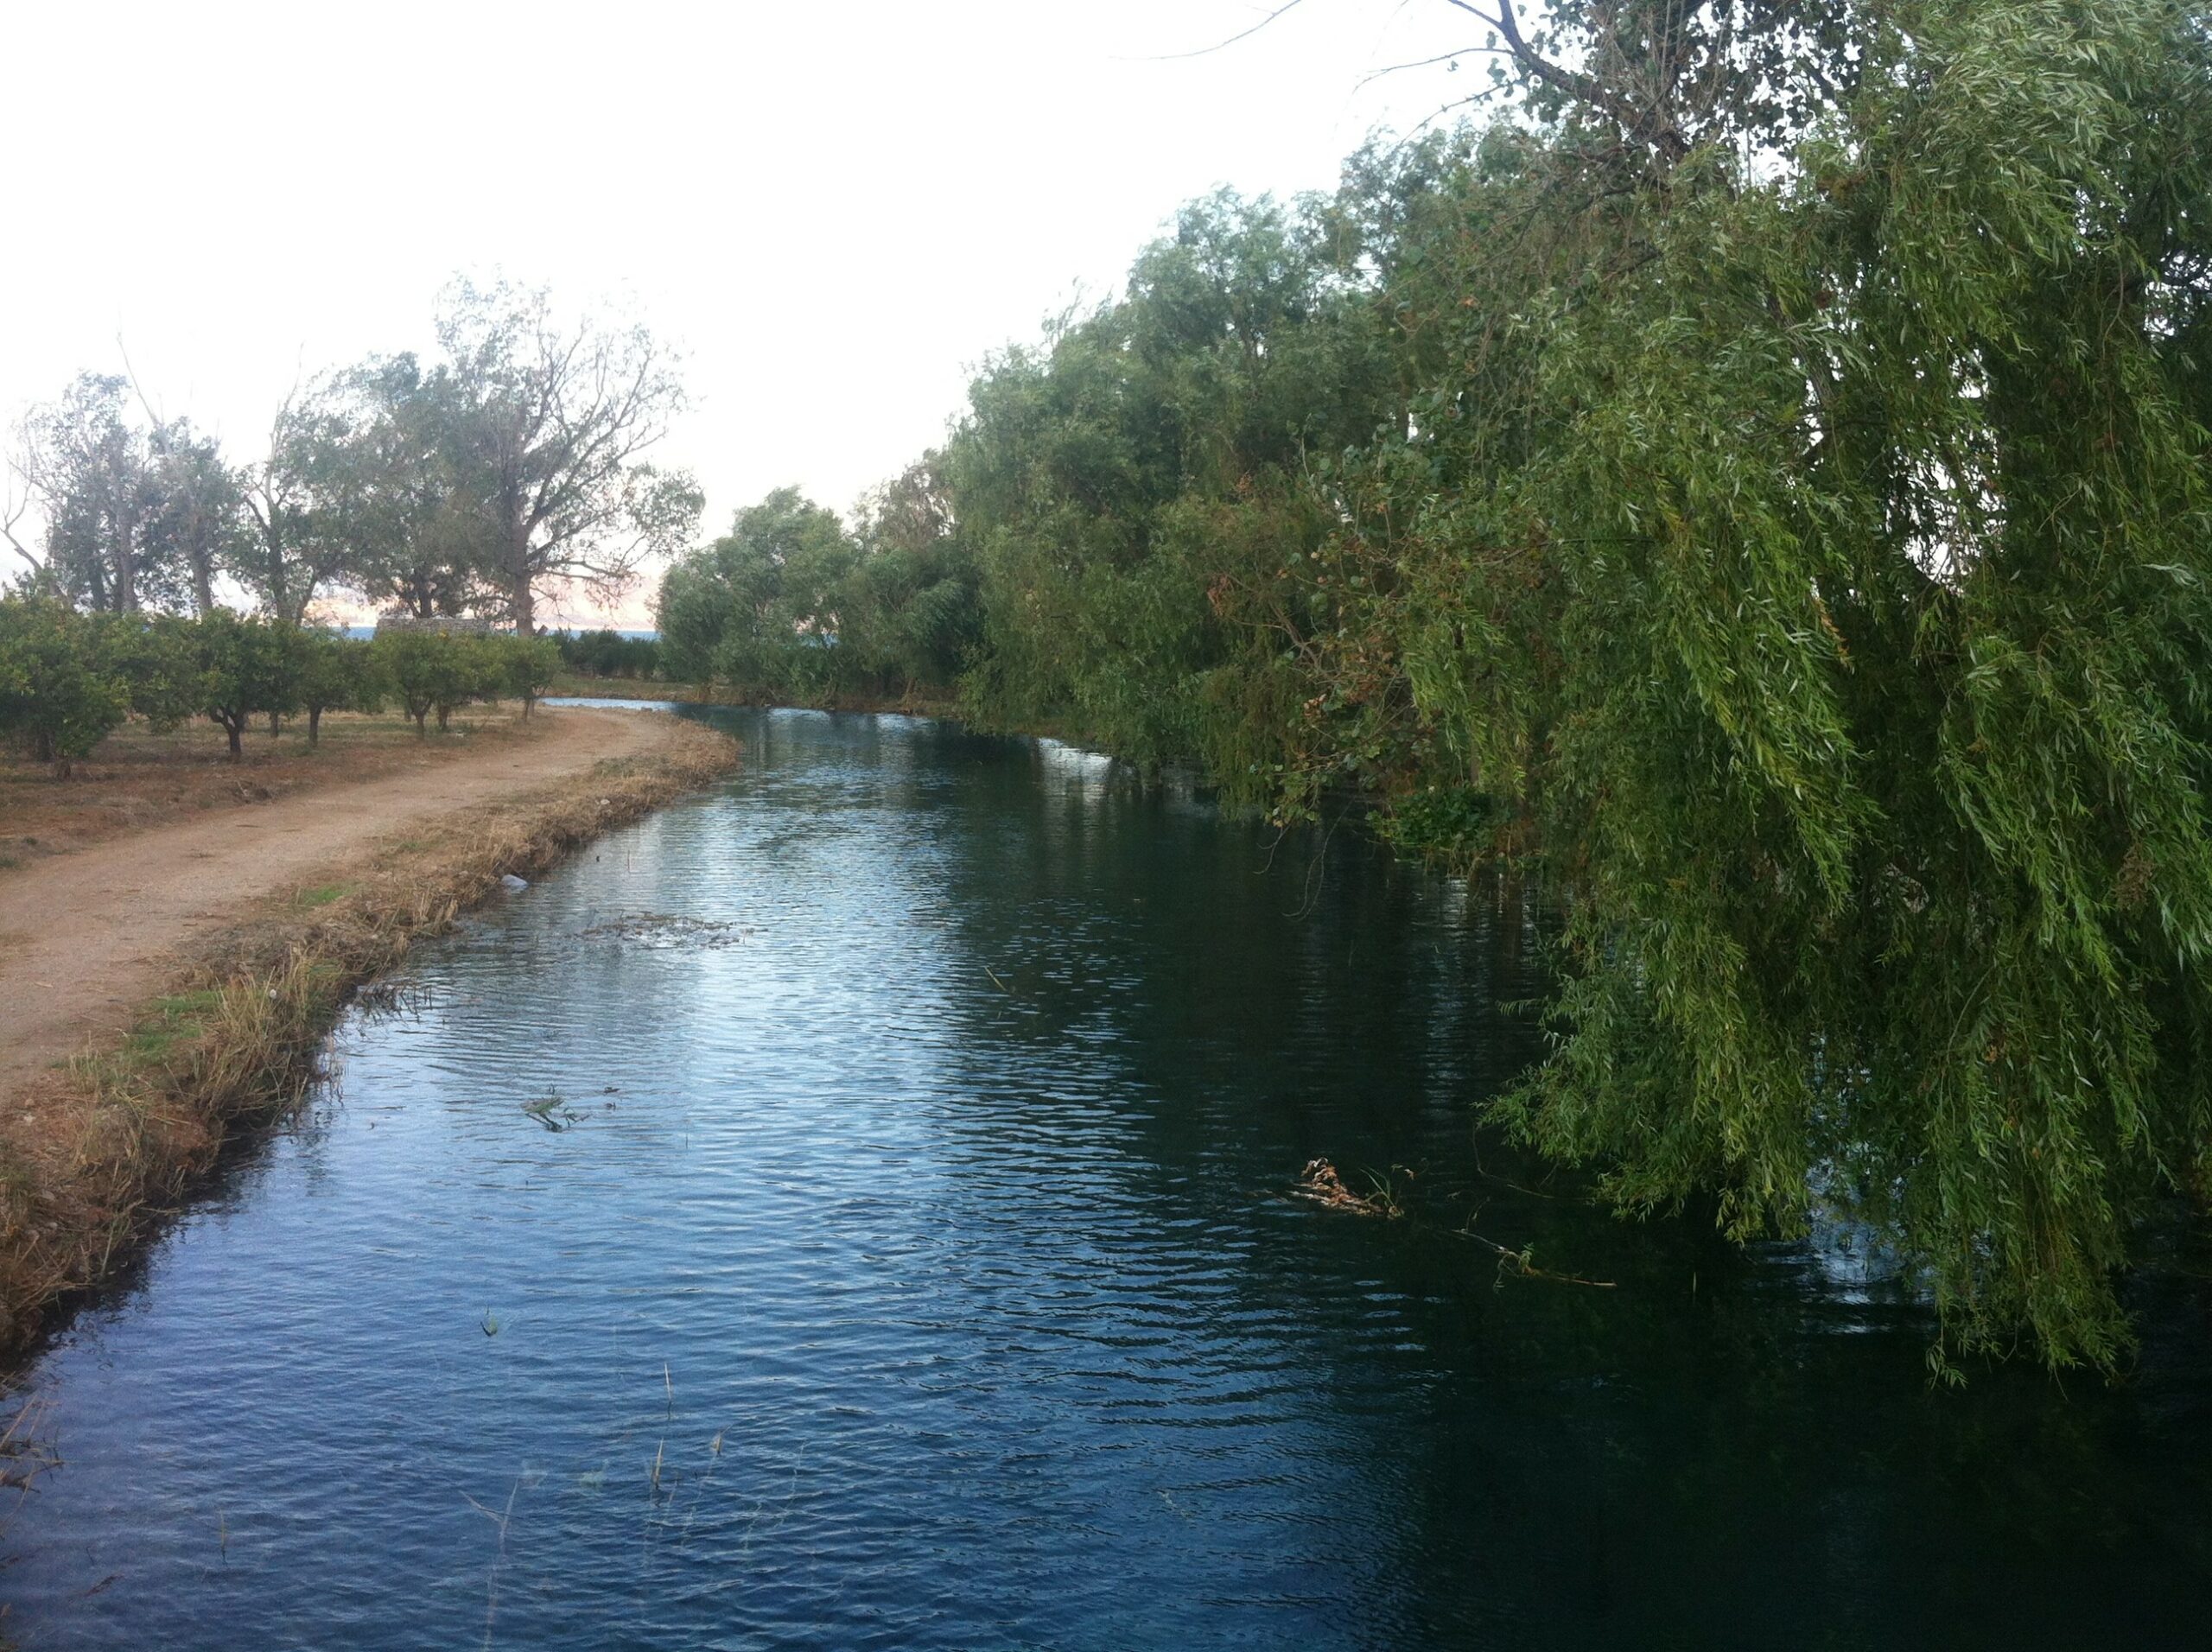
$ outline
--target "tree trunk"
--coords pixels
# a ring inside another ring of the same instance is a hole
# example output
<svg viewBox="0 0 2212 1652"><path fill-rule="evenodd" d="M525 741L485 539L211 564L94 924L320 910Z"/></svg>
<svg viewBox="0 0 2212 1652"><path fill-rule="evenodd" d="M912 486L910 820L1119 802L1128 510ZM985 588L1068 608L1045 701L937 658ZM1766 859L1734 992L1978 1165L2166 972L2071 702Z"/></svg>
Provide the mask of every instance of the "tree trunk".
<svg viewBox="0 0 2212 1652"><path fill-rule="evenodd" d="M418 739L426 738L425 719L427 715L427 709L411 714L417 728Z"/></svg>
<svg viewBox="0 0 2212 1652"><path fill-rule="evenodd" d="M308 741L311 747L319 745L319 726L322 708L314 707L308 709Z"/></svg>
<svg viewBox="0 0 2212 1652"><path fill-rule="evenodd" d="M136 586L135 556L131 551L118 547L114 583L115 612L129 614L138 613L139 606Z"/></svg>
<svg viewBox="0 0 2212 1652"><path fill-rule="evenodd" d="M276 527L276 509L272 499L264 535L269 552L269 593L272 605L281 611L285 605L287 597L287 581L284 576L284 561L280 534Z"/></svg>
<svg viewBox="0 0 2212 1652"><path fill-rule="evenodd" d="M234 764L242 763L242 734L245 720L243 715L236 720L225 722L228 742L230 760Z"/></svg>
<svg viewBox="0 0 2212 1652"><path fill-rule="evenodd" d="M59 782L71 778L73 766L72 759L60 753L50 734L41 731L31 736L31 754L34 760L50 764L54 778Z"/></svg>
<svg viewBox="0 0 2212 1652"><path fill-rule="evenodd" d="M273 709L268 713L270 735L273 739L278 737L281 732L281 721L279 713Z"/></svg>
<svg viewBox="0 0 2212 1652"><path fill-rule="evenodd" d="M518 523L512 532L509 570L513 624L516 636L526 638L535 635L533 596L531 587L528 543L530 530L526 523Z"/></svg>
<svg viewBox="0 0 2212 1652"><path fill-rule="evenodd" d="M138 526L137 515L125 509L118 509L113 524L115 533L113 580L114 609L120 613L135 613L140 609L136 583L137 572L136 537Z"/></svg>

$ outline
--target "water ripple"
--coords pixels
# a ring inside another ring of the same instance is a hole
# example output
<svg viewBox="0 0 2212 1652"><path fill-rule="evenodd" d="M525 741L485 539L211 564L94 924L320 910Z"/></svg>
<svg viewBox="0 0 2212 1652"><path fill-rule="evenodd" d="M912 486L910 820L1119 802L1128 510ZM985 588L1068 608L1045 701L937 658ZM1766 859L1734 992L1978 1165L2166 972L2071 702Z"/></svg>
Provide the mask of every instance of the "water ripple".
<svg viewBox="0 0 2212 1652"><path fill-rule="evenodd" d="M68 1466L46 1481L11 1531L8 1623L27 1647L1322 1648L2186 1644L2209 1565L2206 1347L2183 1303L2160 1317L2138 1387L2073 1396L2005 1373L1955 1398L1922 1380L1924 1312L1897 1283L1810 1246L1733 1253L1691 1227L1618 1224L1473 1129L1474 1109L1537 1048L1529 1028L1495 1007L1532 993L1539 916L1509 889L1421 876L1357 845L1272 842L1068 747L976 740L916 720L737 714L748 766L728 788L621 833L421 956L406 977L413 1013L355 1018L338 1035L343 1069L306 1119L249 1159L34 1370ZM1312 1157L1389 1179L1405 1217L1349 1218L1287 1196ZM1507 1278L1466 1228L1614 1290Z"/></svg>

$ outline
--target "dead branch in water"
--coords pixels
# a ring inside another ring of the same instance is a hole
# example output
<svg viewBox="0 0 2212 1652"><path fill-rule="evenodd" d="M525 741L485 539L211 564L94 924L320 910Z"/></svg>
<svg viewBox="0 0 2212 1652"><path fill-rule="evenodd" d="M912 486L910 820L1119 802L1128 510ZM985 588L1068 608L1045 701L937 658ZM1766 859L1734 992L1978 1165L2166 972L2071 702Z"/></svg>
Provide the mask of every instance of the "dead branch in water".
<svg viewBox="0 0 2212 1652"><path fill-rule="evenodd" d="M1325 1158L1317 1158L1308 1162L1291 1191L1295 1196L1344 1213L1395 1219L1404 1216L1404 1210L1388 1179L1369 1175L1373 1190L1366 1196L1353 1191L1343 1180L1337 1169Z"/></svg>
<svg viewBox="0 0 2212 1652"><path fill-rule="evenodd" d="M1529 1245L1516 1250L1474 1232L1470 1229L1462 1229L1454 1235L1478 1244L1497 1255L1500 1283L1508 1275L1540 1279L1603 1289L1618 1288L1615 1281L1592 1280L1537 1268L1533 1261L1534 1246Z"/></svg>

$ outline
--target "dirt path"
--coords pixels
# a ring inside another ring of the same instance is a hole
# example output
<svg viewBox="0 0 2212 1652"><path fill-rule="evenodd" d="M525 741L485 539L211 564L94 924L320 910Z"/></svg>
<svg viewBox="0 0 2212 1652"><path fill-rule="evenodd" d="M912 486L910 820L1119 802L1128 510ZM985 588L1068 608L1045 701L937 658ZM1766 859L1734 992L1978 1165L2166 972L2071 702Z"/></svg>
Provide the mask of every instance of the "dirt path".
<svg viewBox="0 0 2212 1652"><path fill-rule="evenodd" d="M527 740L504 745L481 757L426 758L419 768L355 785L232 809L117 838L0 875L0 1097L100 1038L111 1039L129 1029L135 1012L163 987L179 952L237 918L251 902L314 883L383 837L416 822L518 793L588 769L599 759L642 754L659 744L668 721L655 714L570 708L542 711Z"/></svg>

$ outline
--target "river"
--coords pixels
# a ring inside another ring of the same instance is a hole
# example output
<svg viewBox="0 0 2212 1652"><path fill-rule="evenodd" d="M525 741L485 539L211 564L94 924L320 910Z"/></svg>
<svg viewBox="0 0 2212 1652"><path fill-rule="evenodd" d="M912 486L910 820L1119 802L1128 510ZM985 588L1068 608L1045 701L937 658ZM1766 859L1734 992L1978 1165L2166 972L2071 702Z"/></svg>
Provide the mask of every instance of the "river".
<svg viewBox="0 0 2212 1652"><path fill-rule="evenodd" d="M4 1628L26 1648L1138 1649L1996 1648L2202 1645L2212 1566L2212 1349L2200 1283L2176 1274L2142 1287L2145 1353L2126 1383L1982 1369L1962 1394L1929 1388L1925 1309L1842 1238L1734 1250L1694 1221L1621 1223L1472 1126L1476 1110L1542 1048L1518 1001L1541 990L1537 918L1509 891L1395 866L1351 829L1281 838L1075 750L893 718L727 711L747 766L728 785L612 836L426 950L334 1035L330 1077L300 1118L251 1148L25 1374L59 1455L5 1533ZM1404 1214L1345 1214L1293 1196L1316 1157Z"/></svg>

